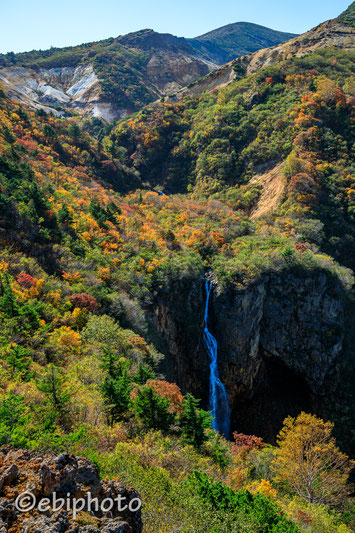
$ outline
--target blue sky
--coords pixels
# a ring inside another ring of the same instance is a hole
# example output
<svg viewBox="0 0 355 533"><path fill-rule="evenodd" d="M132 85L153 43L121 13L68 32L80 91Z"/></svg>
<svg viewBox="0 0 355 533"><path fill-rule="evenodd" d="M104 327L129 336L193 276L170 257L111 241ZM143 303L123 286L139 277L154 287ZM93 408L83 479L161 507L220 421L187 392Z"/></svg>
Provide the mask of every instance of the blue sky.
<svg viewBox="0 0 355 533"><path fill-rule="evenodd" d="M0 52L4 53L10 51L26 51L34 49L45 49L51 46L69 46L116 36L146 28L151 28L157 31L188 37L194 37L229 23L240 21L254 22L277 30L301 33L323 21L336 16L350 4L352 0L299 0L295 1L275 0L179 0L175 2L156 0L0 0Z"/></svg>

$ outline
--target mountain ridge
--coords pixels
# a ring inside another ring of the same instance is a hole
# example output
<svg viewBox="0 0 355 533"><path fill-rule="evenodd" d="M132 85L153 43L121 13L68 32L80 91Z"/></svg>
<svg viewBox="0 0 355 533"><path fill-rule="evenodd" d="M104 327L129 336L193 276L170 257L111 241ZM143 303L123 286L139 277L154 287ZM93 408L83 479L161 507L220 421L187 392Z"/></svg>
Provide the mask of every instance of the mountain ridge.
<svg viewBox="0 0 355 533"><path fill-rule="evenodd" d="M0 529L95 533L142 532L149 532L202 531L206 533L251 531L352 533L355 523L352 488L347 482L355 454L353 432L355 416L354 285L355 253L354 108L355 99L353 39L349 24L338 20L324 24L290 43L252 54L221 68L229 87L218 89L218 72L195 84L196 92L178 102L156 101L113 126L75 116L61 118L11 99L0 88L0 486L1 490ZM75 100L78 105L110 104L99 91L115 82L113 95L120 98L120 82L143 102L146 88L152 97L159 88L152 81L162 67L162 47L153 49L155 39L170 41L164 56L190 60L185 44L146 31L127 37L134 49L115 41L70 52L73 63L43 64L36 69L14 64L6 69L39 76L35 84L29 79L27 96ZM140 496L143 504L138 513L95 512L48 511L15 512L14 500L24 488L37 496L66 495L70 501L90 490L99 502L108 495ZM211 360L202 339L207 326L215 341L219 378L228 395L234 443L212 430L209 412L212 393ZM150 86L131 85L140 81L153 57ZM112 72L112 61L121 62L125 69ZM54 52L56 62L69 59ZM135 44L143 39L147 51Z"/></svg>
<svg viewBox="0 0 355 533"><path fill-rule="evenodd" d="M302 57L318 50L334 47L339 49L348 50L353 50L355 46L355 28L349 23L343 20L341 16L320 24L306 32L289 40L274 46L262 49L252 53L237 58L223 65L196 82L192 86L184 88L174 95L170 96L171 100L179 100L187 96L196 96L208 91L224 87L240 77L251 75L264 68L285 60L291 57Z"/></svg>
<svg viewBox="0 0 355 533"><path fill-rule="evenodd" d="M158 33L151 29L144 29L139 31L100 41L69 47L15 54L11 53L0 55L0 79L7 93L16 100L46 111L50 111L57 115L70 115L71 110L82 115L100 118L108 122L122 118L153 101L174 93L203 77L225 62L233 44L228 44L229 52L211 41L205 42L176 36L166 33ZM235 57L241 51L237 41L243 37L243 31L235 35ZM274 32L257 25L258 31ZM290 34L280 34L279 39L285 39ZM78 83L84 89L77 95ZM246 40L250 47L250 38L246 35ZM220 33L223 28L215 30ZM82 78L77 78L83 72Z"/></svg>
<svg viewBox="0 0 355 533"><path fill-rule="evenodd" d="M258 24L241 21L223 26L190 40L193 47L194 45L192 41L216 47L223 53L223 64L237 57L251 53L259 49L269 47L297 36L297 34L286 32L277 31Z"/></svg>

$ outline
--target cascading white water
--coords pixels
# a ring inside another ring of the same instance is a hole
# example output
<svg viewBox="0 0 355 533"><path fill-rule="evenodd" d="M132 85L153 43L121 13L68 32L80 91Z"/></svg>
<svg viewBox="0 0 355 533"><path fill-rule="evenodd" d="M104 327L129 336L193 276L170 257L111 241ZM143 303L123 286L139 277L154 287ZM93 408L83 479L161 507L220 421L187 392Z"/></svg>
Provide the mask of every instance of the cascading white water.
<svg viewBox="0 0 355 533"><path fill-rule="evenodd" d="M212 290L212 284L210 281L206 281L205 286L206 294L206 298L204 318L204 343L210 359L210 374L209 407L213 417L212 428L221 433L227 438L229 438L230 428L230 410L227 393L224 385L219 377L218 366L218 347L216 339L208 330L208 312L210 295Z"/></svg>

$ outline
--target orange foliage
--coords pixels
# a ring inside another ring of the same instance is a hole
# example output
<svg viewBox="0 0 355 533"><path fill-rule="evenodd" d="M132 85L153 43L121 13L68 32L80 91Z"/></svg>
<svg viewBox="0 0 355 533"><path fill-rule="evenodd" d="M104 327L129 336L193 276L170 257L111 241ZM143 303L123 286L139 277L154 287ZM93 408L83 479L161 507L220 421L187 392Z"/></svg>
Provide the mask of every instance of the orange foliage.
<svg viewBox="0 0 355 533"><path fill-rule="evenodd" d="M178 413L183 411L182 406L183 396L179 387L174 383L170 383L166 381L162 380L148 380L146 385L152 387L156 394L161 397L166 398L170 400L170 404L169 408L170 412Z"/></svg>
<svg viewBox="0 0 355 533"><path fill-rule="evenodd" d="M62 274L63 279L69 282L70 283L74 283L82 279L82 275L78 272L70 273L63 271Z"/></svg>
<svg viewBox="0 0 355 533"><path fill-rule="evenodd" d="M67 326L63 326L53 332L52 337L56 344L68 351L74 352L78 351L81 345L81 338L79 333Z"/></svg>

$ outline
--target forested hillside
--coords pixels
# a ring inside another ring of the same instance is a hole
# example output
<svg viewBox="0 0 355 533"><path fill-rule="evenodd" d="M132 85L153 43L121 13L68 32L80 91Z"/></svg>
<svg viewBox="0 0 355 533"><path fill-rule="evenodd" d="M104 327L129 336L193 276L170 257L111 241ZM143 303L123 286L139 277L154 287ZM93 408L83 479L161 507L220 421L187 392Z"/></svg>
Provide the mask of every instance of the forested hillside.
<svg viewBox="0 0 355 533"><path fill-rule="evenodd" d="M347 533L354 530L355 520L349 480L354 452L354 407L353 294L355 194L353 141L355 88L353 51L327 47L299 58L291 57L250 75L236 66L236 79L226 87L180 100L149 105L121 121L109 125L98 119L83 120L75 111L65 119L11 100L2 88L0 94L0 439L6 468L13 447L53 453L69 452L91 459L104 476L138 489L143 501L142 513L144 532L290 532L306 531ZM212 430L209 398L210 368L203 338L206 321L206 279L212 288L207 324L218 345L219 375L227 390L231 416L231 433L223 436ZM78 531L103 531L96 518L83 511L77 520L69 519ZM5 479L0 490L11 501L14 480ZM74 64L86 46L64 53ZM56 51L47 59L34 53L32 60L52 61ZM111 53L120 53L122 44L113 43ZM21 519L12 517L15 530L20 531ZM341 18L348 26L351 7Z"/></svg>
<svg viewBox="0 0 355 533"><path fill-rule="evenodd" d="M191 192L194 198L213 198L251 214L262 194L263 178L251 180L253 176L276 167L283 185L274 219L288 215L295 229L301 220L312 219L315 225L324 228L325 234L314 235L333 256L352 266L354 199L352 192L353 176L352 144L353 134L352 114L354 90L353 81L353 53L328 50L264 69L253 76L238 81L216 93L206 94L195 100L186 100L175 105L165 104L143 111L135 117L121 124L110 136L114 143L125 149L122 161L152 184L161 186L168 192Z"/></svg>

